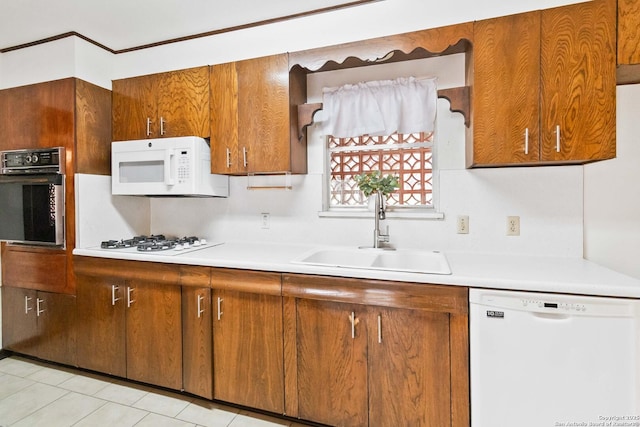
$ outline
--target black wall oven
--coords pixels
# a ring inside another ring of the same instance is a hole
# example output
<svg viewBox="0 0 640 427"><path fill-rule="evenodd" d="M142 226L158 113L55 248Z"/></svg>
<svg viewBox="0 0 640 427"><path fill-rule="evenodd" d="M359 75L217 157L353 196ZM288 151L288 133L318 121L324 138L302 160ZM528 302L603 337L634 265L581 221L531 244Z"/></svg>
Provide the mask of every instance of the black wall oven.
<svg viewBox="0 0 640 427"><path fill-rule="evenodd" d="M44 149L0 151L1 166L0 173L0 240L26 244L60 246L65 247L65 206L64 169L65 159L63 147Z"/></svg>

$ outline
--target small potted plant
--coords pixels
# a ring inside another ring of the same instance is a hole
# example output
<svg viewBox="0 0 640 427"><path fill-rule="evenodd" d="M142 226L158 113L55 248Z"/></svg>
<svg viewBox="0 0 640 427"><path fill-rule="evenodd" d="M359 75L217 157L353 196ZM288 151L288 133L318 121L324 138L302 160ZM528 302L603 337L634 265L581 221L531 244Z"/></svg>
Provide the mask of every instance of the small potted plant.
<svg viewBox="0 0 640 427"><path fill-rule="evenodd" d="M380 171L372 171L372 172L356 175L354 178L358 187L363 193L365 197L368 197L379 192L386 198L398 188L399 184L399 180L397 176L393 175L385 175L384 177Z"/></svg>
<svg viewBox="0 0 640 427"><path fill-rule="evenodd" d="M399 178L394 175L385 175L384 177L380 171L372 171L372 172L356 175L354 178L359 189L363 192L364 196L368 198L371 203L372 199L372 195L378 198L379 208L378 214L382 220L385 216L385 200L399 187ZM373 199L374 204L375 206L375 199Z"/></svg>

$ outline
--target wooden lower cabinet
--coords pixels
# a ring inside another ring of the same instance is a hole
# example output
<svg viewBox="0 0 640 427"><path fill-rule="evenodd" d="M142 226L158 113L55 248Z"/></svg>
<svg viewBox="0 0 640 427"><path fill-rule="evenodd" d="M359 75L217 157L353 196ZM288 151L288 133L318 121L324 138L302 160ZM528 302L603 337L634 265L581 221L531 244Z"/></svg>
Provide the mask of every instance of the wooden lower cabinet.
<svg viewBox="0 0 640 427"><path fill-rule="evenodd" d="M287 345L286 361L295 366L287 380L288 414L307 420L335 426L394 426L469 427L468 317L466 288L314 276L283 275L283 293L286 301L285 314L285 335L289 341L295 341L295 345Z"/></svg>
<svg viewBox="0 0 640 427"><path fill-rule="evenodd" d="M338 426L364 426L368 424L367 344L367 326L361 306L331 302L300 299L297 303L297 369L299 413L300 418ZM352 315L356 317L352 323Z"/></svg>
<svg viewBox="0 0 640 427"><path fill-rule="evenodd" d="M137 280L126 281L116 278L78 274L77 279L78 311L79 317L78 366L172 389L182 389L182 332L181 309L182 300L180 287Z"/></svg>
<svg viewBox="0 0 640 427"><path fill-rule="evenodd" d="M280 414L284 414L284 379L282 298L280 294L281 281L280 274L272 273L249 272L240 270L214 269L212 273L213 301L214 389L214 398L220 400L260 409Z"/></svg>
<svg viewBox="0 0 640 427"><path fill-rule="evenodd" d="M2 304L3 348L47 360L70 365L76 365L76 297L72 295L60 294L12 287L2 286Z"/></svg>
<svg viewBox="0 0 640 427"><path fill-rule="evenodd" d="M183 347L183 387L185 391L209 399L213 399L212 364L213 357L212 340L212 318L211 289L206 288L182 286L182 291Z"/></svg>
<svg viewBox="0 0 640 427"><path fill-rule="evenodd" d="M181 290L179 286L159 284L149 282L131 281L127 286L126 334L127 378L178 390L182 389L182 351Z"/></svg>
<svg viewBox="0 0 640 427"><path fill-rule="evenodd" d="M391 426L451 426L451 391L450 378L449 315L445 313L437 313L419 310L402 309L383 307L367 307L368 343L368 365L369 415L370 425Z"/></svg>

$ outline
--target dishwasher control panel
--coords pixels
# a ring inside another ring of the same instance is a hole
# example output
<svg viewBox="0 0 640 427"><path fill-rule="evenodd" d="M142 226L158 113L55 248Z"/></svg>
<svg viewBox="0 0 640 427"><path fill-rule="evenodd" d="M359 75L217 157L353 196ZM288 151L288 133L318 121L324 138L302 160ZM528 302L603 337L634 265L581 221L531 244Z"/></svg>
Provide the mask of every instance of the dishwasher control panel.
<svg viewBox="0 0 640 427"><path fill-rule="evenodd" d="M539 308L544 309L556 310L562 312L586 312L587 310L588 304L581 303L565 302L553 302L541 300L533 299L522 299L521 302L524 308L530 306Z"/></svg>
<svg viewBox="0 0 640 427"><path fill-rule="evenodd" d="M483 306L485 310L490 311L489 317L506 317L497 313L511 310L538 313L565 315L590 316L600 317L604 316L627 317L640 316L640 301L635 301L631 304L625 299L605 297L595 297L575 295L568 295L513 291L489 290L479 290L469 293L469 301L471 305L477 304Z"/></svg>

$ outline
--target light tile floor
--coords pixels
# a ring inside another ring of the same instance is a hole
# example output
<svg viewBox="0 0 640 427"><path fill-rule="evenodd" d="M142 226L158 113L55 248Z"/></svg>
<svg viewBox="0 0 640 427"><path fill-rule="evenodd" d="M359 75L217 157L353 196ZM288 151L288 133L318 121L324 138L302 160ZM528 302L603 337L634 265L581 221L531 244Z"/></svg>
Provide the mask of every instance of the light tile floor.
<svg viewBox="0 0 640 427"><path fill-rule="evenodd" d="M148 427L303 427L303 425L222 405L208 401L126 382L112 378L47 364L23 358L14 356L0 360L0 427L57 427L75 426L80 427L125 427L129 426Z"/></svg>

